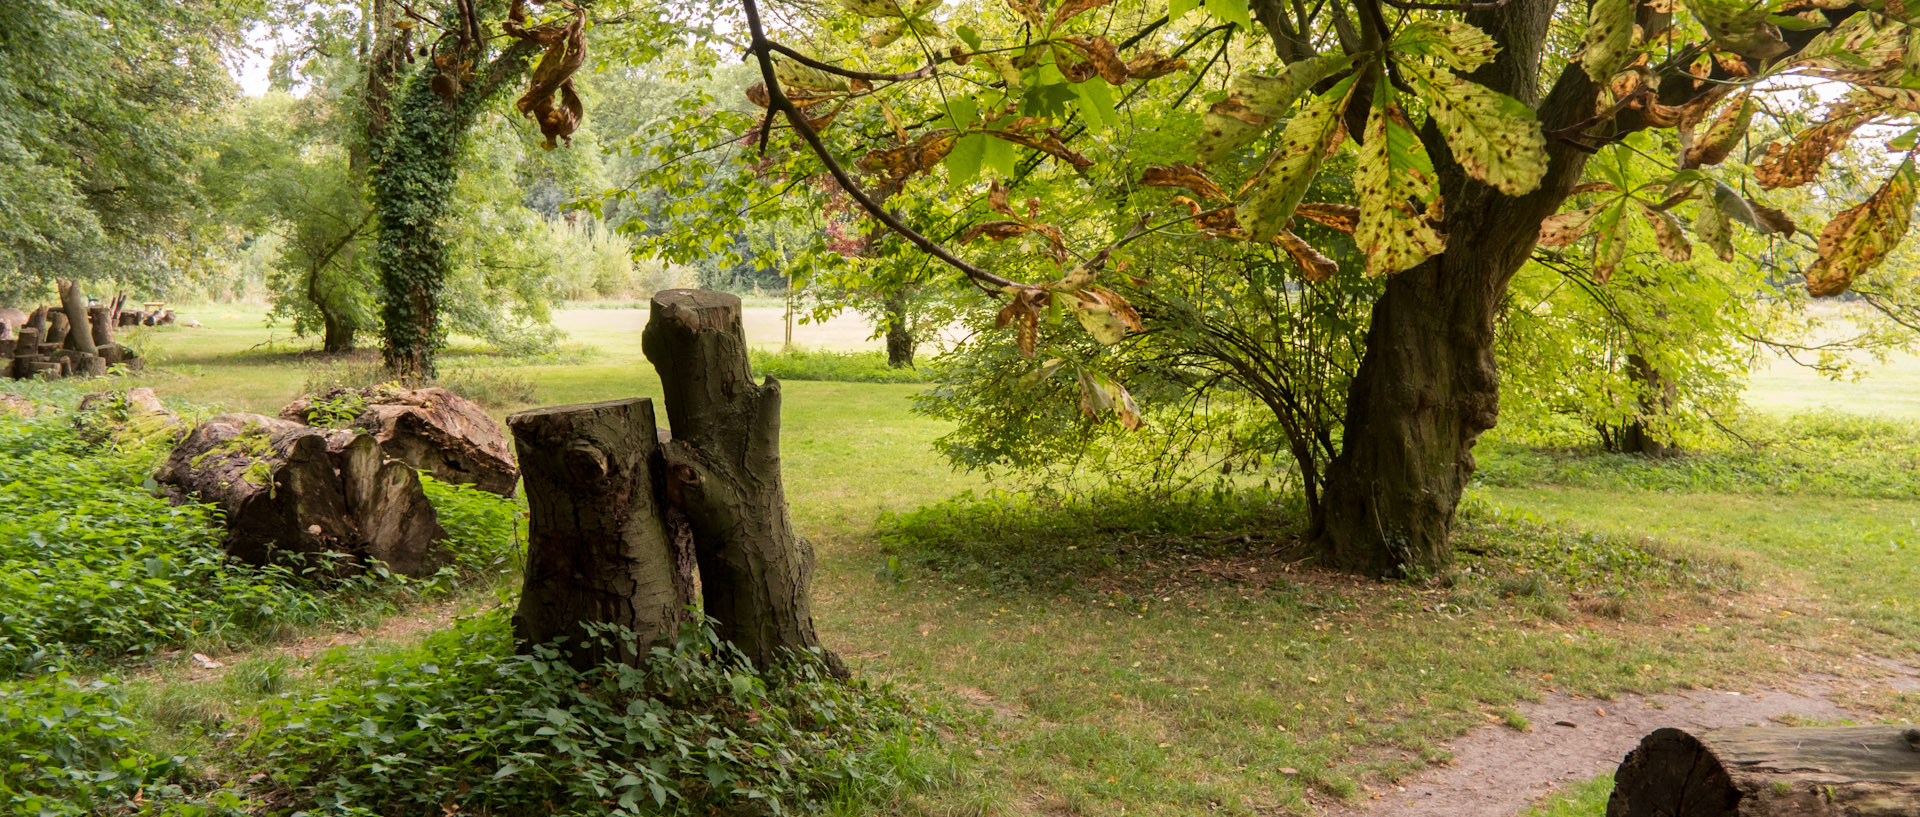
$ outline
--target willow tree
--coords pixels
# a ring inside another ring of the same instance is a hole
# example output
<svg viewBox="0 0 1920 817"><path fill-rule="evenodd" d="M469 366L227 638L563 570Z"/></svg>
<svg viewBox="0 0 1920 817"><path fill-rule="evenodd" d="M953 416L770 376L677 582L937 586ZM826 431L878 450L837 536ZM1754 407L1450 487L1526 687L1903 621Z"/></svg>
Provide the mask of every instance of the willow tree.
<svg viewBox="0 0 1920 817"><path fill-rule="evenodd" d="M777 117L798 148L878 222L1002 301L999 321L1039 371L1043 316L1071 310L1094 338L1113 345L1148 327L1120 291L1154 286L1150 268L1112 274L1143 242L1196 233L1284 252L1308 286L1336 275L1384 276L1311 527L1328 564L1362 573L1391 576L1445 565L1454 510L1474 468L1473 443L1499 416L1493 323L1515 274L1542 246L1587 256L1603 278L1632 241L1704 245L1730 258L1732 223L1786 241L1801 232L1751 190L1809 183L1850 132L1869 124L1910 126L1920 102L1911 67L1920 15L1890 0L1601 0L1566 7L1554 0L1327 0L1203 0L1117 0L1010 0L1012 26L998 0L942 10L942 1L842 0L844 15L868 20L864 41L795 48L852 29L846 20L773 32L757 0L742 0L750 52L763 77L750 96L764 105L769 123L751 134L766 149ZM1826 224L1805 281L1814 295L1838 294L1904 236L1914 193L1913 132L1894 140L1906 155L1874 195ZM1751 186L1715 167L1744 145L1755 111L1800 99L1788 77L1808 77L1848 89L1819 125L1770 147ZM921 195L948 196L959 186L980 202L972 228L941 233L902 217L867 191L944 174L950 185L920 187ZM989 270L966 241L1016 239L1062 262L1055 276L1033 266ZM1366 260L1345 270L1299 236L1307 220L1349 233ZM1302 201L1327 159L1344 151L1355 160L1351 194L1338 200ZM1606 156L1672 144L1655 179L1631 182L1608 175ZM1081 376L1084 407L1132 415L1132 400L1114 379ZM1649 130L1672 138L1628 143Z"/></svg>
<svg viewBox="0 0 1920 817"><path fill-rule="evenodd" d="M561 0L548 4L561 10L558 20L531 22L525 0L514 0L497 26L504 37L492 35L486 14L499 12L501 4L478 0L440 2L437 15L427 16L396 0L374 0L372 15L378 30L368 75L368 129L373 151L371 186L378 225L376 266L385 295L382 315L385 360L395 373L408 378L432 377L435 351L445 342L440 297L450 269L444 222L450 215L463 140L499 94L530 73L530 82L515 107L538 124L550 149L573 134L583 110L571 76L585 60L586 11L579 5Z"/></svg>

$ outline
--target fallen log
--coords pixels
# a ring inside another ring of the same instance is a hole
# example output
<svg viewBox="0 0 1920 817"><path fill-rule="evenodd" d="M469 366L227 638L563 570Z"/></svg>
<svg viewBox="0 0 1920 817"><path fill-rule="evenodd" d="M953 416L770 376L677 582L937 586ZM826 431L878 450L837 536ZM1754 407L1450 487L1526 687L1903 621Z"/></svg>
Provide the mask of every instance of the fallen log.
<svg viewBox="0 0 1920 817"><path fill-rule="evenodd" d="M1903 726L1859 726L1791 728L1730 728L1693 733L1673 728L1657 729L1626 756L1615 775L1615 788L1608 804L1607 817L1913 817L1920 814L1920 729Z"/></svg>
<svg viewBox="0 0 1920 817"><path fill-rule="evenodd" d="M281 410L279 417L306 425L357 428L373 434L387 455L426 472L443 481L468 485L504 496L513 496L519 475L513 454L499 425L476 403L437 387L411 389L395 386L378 386L363 389L339 388L298 399Z"/></svg>
<svg viewBox="0 0 1920 817"><path fill-rule="evenodd" d="M370 435L352 431L314 428L260 415L232 414L215 417L195 428L175 447L155 478L176 502L194 499L221 507L228 530L225 545L230 555L256 565L282 561L310 567L324 554L339 553L349 557L345 562L326 565L326 571L339 576L362 571L371 559L383 560L393 572L416 577L428 575L444 563L443 532L412 468L386 459Z"/></svg>

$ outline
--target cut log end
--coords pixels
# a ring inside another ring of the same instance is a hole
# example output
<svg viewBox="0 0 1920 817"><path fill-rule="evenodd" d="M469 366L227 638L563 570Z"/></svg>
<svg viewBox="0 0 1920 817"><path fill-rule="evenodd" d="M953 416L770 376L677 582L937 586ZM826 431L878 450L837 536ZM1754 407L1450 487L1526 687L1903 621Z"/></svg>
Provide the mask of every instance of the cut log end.
<svg viewBox="0 0 1920 817"><path fill-rule="evenodd" d="M1656 730L1625 758L1615 775L1615 788L1606 811L1609 817L1912 817L1920 811L1920 740L1908 740L1906 726L1800 728L1740 728L1703 731L1697 734L1674 728Z"/></svg>

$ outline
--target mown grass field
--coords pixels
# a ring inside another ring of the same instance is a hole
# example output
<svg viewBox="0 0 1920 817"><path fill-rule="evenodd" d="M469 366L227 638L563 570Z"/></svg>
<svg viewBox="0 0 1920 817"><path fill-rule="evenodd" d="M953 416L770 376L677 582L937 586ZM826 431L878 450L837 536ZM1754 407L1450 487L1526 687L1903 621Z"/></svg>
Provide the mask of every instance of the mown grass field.
<svg viewBox="0 0 1920 817"><path fill-rule="evenodd" d="M1293 519L1283 498L1203 497L1155 508L1118 496L1057 508L998 496L980 477L951 470L928 446L945 428L908 410L918 385L787 381L782 447L795 522L820 557L815 610L824 639L863 676L900 685L929 707L956 712L938 743L921 748L932 783L836 805L842 812L928 815L1303 814L1447 758L1444 741L1483 724L1512 722L1511 705L1551 689L1601 697L1695 685L1742 690L1807 671L1864 672L1858 652L1911 661L1919 644L1920 477L1849 479L1897 463L1920 467L1920 428L1876 425L1881 457L1850 466L1848 443L1831 437L1829 479L1804 480L1755 453L1722 470L1655 465L1635 482L1585 458L1552 468L1488 445L1482 458L1495 478L1476 487L1463 514L1461 570L1429 581L1381 585L1304 568L1289 540ZM448 624L444 617L511 601L511 577L431 602L438 617L329 653L324 625L213 656L231 669L209 686L207 669L179 656L140 667L133 699L173 745L211 751L206 724L245 718L251 703L325 682L313 663L352 664ZM183 312L206 326L150 331L140 339L156 370L132 381L193 404L272 413L298 393L316 366L262 327L258 311L215 306ZM556 319L576 346L547 361L496 361L455 348L448 369L507 372L532 384L538 404L658 395L658 382L638 352L642 311L576 309ZM1905 359L1863 383L1827 383L1774 369L1755 381L1761 411L1816 409L1920 418L1920 363ZM1888 718L1920 718L1920 699L1889 692L1860 702ZM1585 785L1553 815L1595 814L1606 787ZM859 348L864 331L840 325L800 343ZM749 336L780 329L750 319Z"/></svg>

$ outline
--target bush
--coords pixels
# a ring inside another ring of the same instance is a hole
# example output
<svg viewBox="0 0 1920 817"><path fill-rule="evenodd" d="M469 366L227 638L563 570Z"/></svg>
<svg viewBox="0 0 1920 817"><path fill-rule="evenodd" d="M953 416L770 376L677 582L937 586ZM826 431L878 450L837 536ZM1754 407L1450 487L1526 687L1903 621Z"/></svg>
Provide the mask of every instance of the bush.
<svg viewBox="0 0 1920 817"><path fill-rule="evenodd" d="M757 376L772 376L785 380L804 380L881 383L922 383L931 380L925 372L912 368L896 368L889 365L884 352L845 352L796 350L780 352L750 350L750 365Z"/></svg>
<svg viewBox="0 0 1920 817"><path fill-rule="evenodd" d="M167 435L142 440L118 435L110 444L93 445L80 438L69 415L49 412L34 418L0 417L0 462L6 462L7 513L0 515L0 676L24 673L79 658L105 660L192 640L218 641L274 623L313 623L328 617L332 606L323 596L289 583L295 577L283 568L250 569L225 556L215 508L196 504L171 506L142 487L166 450Z"/></svg>
<svg viewBox="0 0 1920 817"><path fill-rule="evenodd" d="M466 621L417 649L384 655L327 692L286 699L267 713L243 750L271 775L269 799L290 809L355 814L477 813L501 816L563 814L578 815L786 813L816 809L831 799L873 796L925 776L908 767L909 748L927 738L929 730L894 692L825 678L817 661L800 661L787 671L761 675L702 624L689 625L673 645L656 647L642 667L606 664L583 672L571 668L551 646L516 655L505 611Z"/></svg>
<svg viewBox="0 0 1920 817"><path fill-rule="evenodd" d="M161 757L143 747L148 734L124 713L125 701L112 681L82 682L60 674L11 685L0 685L0 802L10 806L3 813L34 816L139 814L180 815L242 814L240 798L230 792L213 790L181 757Z"/></svg>
<svg viewBox="0 0 1920 817"><path fill-rule="evenodd" d="M526 533L524 516L519 502L465 485L444 482L423 471L420 475L422 486L447 534L446 544L456 566L469 571L495 573L521 569L524 565Z"/></svg>

